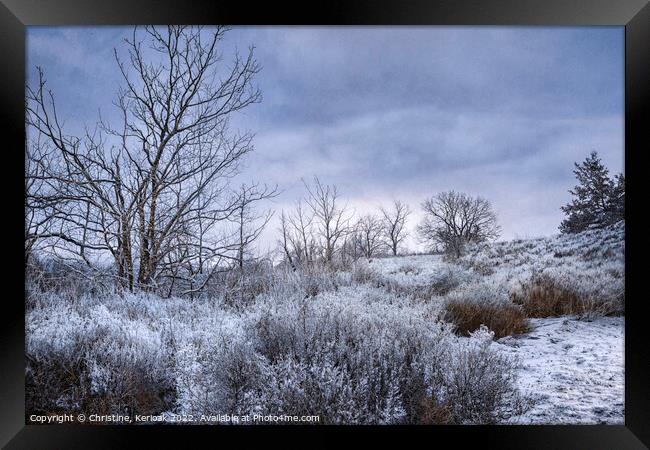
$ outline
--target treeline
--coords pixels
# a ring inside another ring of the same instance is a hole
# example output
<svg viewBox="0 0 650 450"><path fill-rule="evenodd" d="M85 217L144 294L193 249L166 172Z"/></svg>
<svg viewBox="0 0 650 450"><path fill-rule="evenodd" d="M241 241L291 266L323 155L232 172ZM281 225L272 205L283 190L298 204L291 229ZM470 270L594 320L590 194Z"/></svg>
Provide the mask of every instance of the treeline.
<svg viewBox="0 0 650 450"><path fill-rule="evenodd" d="M285 261L293 267L320 261L329 264L338 261L344 264L362 257L370 257L382 255L398 255L403 249L403 242L409 234L407 222L412 212L408 204L396 199L389 208L380 207L376 213L365 214L355 219L351 211L342 199L336 186L323 184L316 176L312 184L305 183L306 197L297 201L292 211L282 211L280 219L280 245ZM467 245L493 239L499 236L500 228L490 202L485 199L453 191L447 191L425 200L421 205L424 218L418 225L416 238L427 245L430 251L443 251L451 257L459 257Z"/></svg>
<svg viewBox="0 0 650 450"><path fill-rule="evenodd" d="M284 259L294 268L298 265L320 261L331 265L337 258L344 263L349 260L355 260L362 256L369 257L388 254L397 255L408 233L406 223L411 211L408 205L398 200L394 201L390 208L380 208L379 214L367 214L355 219L352 211L342 199L336 186L323 184L317 176L311 185L305 183L307 193L306 197L297 201L292 211L282 211L280 218L280 245Z"/></svg>

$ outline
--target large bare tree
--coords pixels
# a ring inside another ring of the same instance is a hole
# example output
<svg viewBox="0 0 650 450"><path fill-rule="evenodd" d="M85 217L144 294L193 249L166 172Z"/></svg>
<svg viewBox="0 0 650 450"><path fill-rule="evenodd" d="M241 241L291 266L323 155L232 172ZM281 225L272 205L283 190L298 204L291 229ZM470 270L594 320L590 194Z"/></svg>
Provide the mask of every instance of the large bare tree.
<svg viewBox="0 0 650 450"><path fill-rule="evenodd" d="M135 28L130 38L125 39L126 57L115 51L116 65L123 81L115 101L120 119L111 124L99 118L97 125L79 136L67 133L58 114L53 94L47 90L43 72L39 70L38 83L27 88L27 115L32 134L37 135L57 152L57 163L42 168L50 184L55 184L58 199L51 214L58 228L45 235L59 251L73 252L91 264L90 251L98 258L109 256L117 268L117 275L129 289L155 287L159 281L190 263L200 266L200 271L213 270L216 262L225 258L237 260L238 243L219 233L219 226L238 212L238 196L230 195L229 180L238 173L241 159L252 150L252 134L233 132L229 125L232 114L260 100L260 92L252 83L259 68L250 49L244 58L236 53L228 67L222 63L220 47L226 28L218 27L211 30L201 27L170 26Z"/></svg>
<svg viewBox="0 0 650 450"><path fill-rule="evenodd" d="M411 212L408 205L398 200L393 202L392 209L381 208L382 218L382 224L385 237L394 256L398 255L398 247L407 236L406 221Z"/></svg>
<svg viewBox="0 0 650 450"><path fill-rule="evenodd" d="M422 208L425 214L423 221L418 227L419 232L424 241L432 245L442 244L445 250L450 256L461 257L464 247L468 244L481 242L497 238L501 232L495 214L489 201L480 197L472 197L466 194L448 190L426 200L422 204Z"/></svg>
<svg viewBox="0 0 650 450"><path fill-rule="evenodd" d="M50 179L49 170L54 163L53 149L41 141L38 135L32 140L26 142L25 157L25 267L31 263L32 256L38 243L42 243L46 239L56 235L55 212L54 207L60 200L56 192L56 182Z"/></svg>

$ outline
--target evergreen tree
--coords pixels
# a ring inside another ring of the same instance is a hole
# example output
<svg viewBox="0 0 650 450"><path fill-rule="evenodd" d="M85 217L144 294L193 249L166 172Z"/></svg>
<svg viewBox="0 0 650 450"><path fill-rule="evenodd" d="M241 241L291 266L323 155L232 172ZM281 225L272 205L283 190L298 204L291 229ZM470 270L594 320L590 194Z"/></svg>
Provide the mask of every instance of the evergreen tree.
<svg viewBox="0 0 650 450"><path fill-rule="evenodd" d="M610 196L610 209L612 216L611 222L615 222L620 220L624 220L625 208L625 179L623 174L618 174L615 178L614 188L613 189Z"/></svg>
<svg viewBox="0 0 650 450"><path fill-rule="evenodd" d="M572 201L560 209L568 216L560 224L560 231L564 233L576 233L584 230L589 227L603 227L624 219L624 194L625 188L624 175L618 174L613 181L609 176L609 171L602 163L595 150L581 164L575 163L574 173L579 184L569 191L573 196Z"/></svg>

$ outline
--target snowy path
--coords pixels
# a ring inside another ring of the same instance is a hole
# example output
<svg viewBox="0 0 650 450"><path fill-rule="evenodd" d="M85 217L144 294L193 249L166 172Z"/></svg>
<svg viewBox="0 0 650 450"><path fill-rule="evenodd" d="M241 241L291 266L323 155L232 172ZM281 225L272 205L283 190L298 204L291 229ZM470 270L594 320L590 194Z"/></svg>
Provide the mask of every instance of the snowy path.
<svg viewBox="0 0 650 450"><path fill-rule="evenodd" d="M624 317L604 317L588 322L566 317L531 320L532 332L519 336L502 338L497 345L504 351L518 358L520 366L520 388L534 398L535 404L527 413L515 419L515 423L530 424L555 424L570 423L597 424L601 423L620 424L624 423Z"/></svg>

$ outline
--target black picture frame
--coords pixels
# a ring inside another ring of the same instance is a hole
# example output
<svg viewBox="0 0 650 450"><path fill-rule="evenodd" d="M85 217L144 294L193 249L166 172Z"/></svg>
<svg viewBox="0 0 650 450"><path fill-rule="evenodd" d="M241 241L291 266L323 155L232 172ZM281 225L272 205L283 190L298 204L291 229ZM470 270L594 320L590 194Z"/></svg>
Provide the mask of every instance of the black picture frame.
<svg viewBox="0 0 650 450"><path fill-rule="evenodd" d="M649 128L650 58L650 6L647 0L488 0L331 1L305 2L299 5L249 2L199 0L190 4L176 0L155 1L0 0L0 82L2 143L4 166L2 177L5 208L3 243L5 270L2 310L0 392L0 443L7 448L118 448L132 446L141 439L150 447L156 438L169 445L188 445L187 436L209 438L216 444L223 442L213 434L247 438L252 430L247 427L216 427L25 425L24 402L24 266L21 262L24 256L20 240L24 203L23 169L25 61L25 29L33 25L91 25L201 23L308 25L511 25L539 26L616 25L625 26L625 167L628 186L626 216L635 216L635 205L643 200L638 189L642 179L642 156L647 147L646 132ZM640 449L650 445L650 353L648 346L650 335L643 309L644 296L639 289L643 267L642 220L626 220L625 421L625 426L517 426L353 427L289 427L292 442L297 437L305 439L304 445L321 444L330 438L360 432L369 438L384 440L388 435L413 444L417 438L427 446L444 445L440 437L454 445L471 443L490 448L539 448ZM259 427L254 430L269 442L287 427Z"/></svg>

